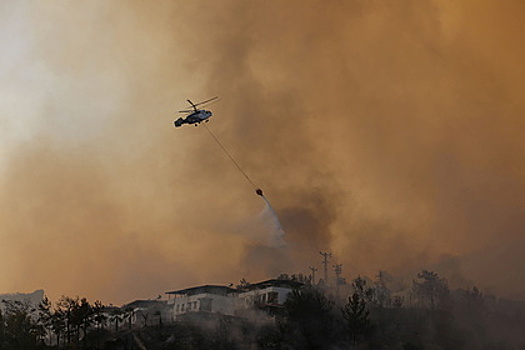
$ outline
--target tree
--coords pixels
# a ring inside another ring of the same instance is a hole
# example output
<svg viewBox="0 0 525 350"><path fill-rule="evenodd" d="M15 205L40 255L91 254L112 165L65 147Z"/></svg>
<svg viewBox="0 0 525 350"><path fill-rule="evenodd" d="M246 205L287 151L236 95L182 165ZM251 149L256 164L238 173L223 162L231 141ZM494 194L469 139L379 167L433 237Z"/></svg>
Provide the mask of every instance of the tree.
<svg viewBox="0 0 525 350"><path fill-rule="evenodd" d="M129 328L130 330L132 327L133 318L135 315L135 311L134 309L130 307L127 307L123 309L123 319L126 320L127 320Z"/></svg>
<svg viewBox="0 0 525 350"><path fill-rule="evenodd" d="M392 278L386 271L379 270L376 281L374 282L375 300L376 304L381 307L386 306L384 305L389 305L391 301L390 296L390 291L387 286L387 282Z"/></svg>
<svg viewBox="0 0 525 350"><path fill-rule="evenodd" d="M352 286L354 290L355 295L356 294L362 299L369 303L373 302L374 301L375 293L375 289L372 287L368 287L367 285L367 281L366 279L359 276L357 278L352 281Z"/></svg>
<svg viewBox="0 0 525 350"><path fill-rule="evenodd" d="M222 350L220 349L229 350L233 350L238 348L237 341L232 334L232 329L233 327L231 319L228 319L224 317L220 317L212 336L211 340L213 349Z"/></svg>
<svg viewBox="0 0 525 350"><path fill-rule="evenodd" d="M63 330L65 330L65 340L67 340L67 344L70 344L71 342L72 335L74 331L72 319L73 311L78 303L78 297L75 299L66 296L62 296L56 303L55 315L57 316L55 320L57 325L60 329L62 321L64 326Z"/></svg>
<svg viewBox="0 0 525 350"><path fill-rule="evenodd" d="M236 289L242 291L242 290L246 290L250 285L250 283L244 278L242 278L239 282L239 283L236 287Z"/></svg>
<svg viewBox="0 0 525 350"><path fill-rule="evenodd" d="M93 310L90 304L86 298L83 298L78 301L73 310L72 321L75 326L76 330L76 342L78 346L81 334L85 340L89 328L93 321L92 317L93 315Z"/></svg>
<svg viewBox="0 0 525 350"><path fill-rule="evenodd" d="M275 278L278 280L299 282L305 284L311 284L311 276L306 276L302 273L289 275L285 273L282 273Z"/></svg>
<svg viewBox="0 0 525 350"><path fill-rule="evenodd" d="M442 278L436 273L431 271L424 270L420 273L418 273L417 278L413 282L413 290L422 305L430 307L431 310L434 310L438 307L444 306L448 298L449 294L448 284L446 280Z"/></svg>
<svg viewBox="0 0 525 350"><path fill-rule="evenodd" d="M50 321L51 325L51 329L55 335L56 337L56 345L59 349L61 343L60 341L63 333L66 329L66 315L64 311L59 307L55 307L51 315L51 319Z"/></svg>
<svg viewBox="0 0 525 350"><path fill-rule="evenodd" d="M113 309L110 316L110 320L115 326L115 332L118 332L120 323L123 322L124 318L124 312L123 310L119 308L114 308L116 309Z"/></svg>
<svg viewBox="0 0 525 350"><path fill-rule="evenodd" d="M475 311L483 310L484 308L484 297L480 290L475 286L473 286L472 289L462 290L463 294L463 298L464 306L467 310L472 310L470 311L477 310Z"/></svg>
<svg viewBox="0 0 525 350"><path fill-rule="evenodd" d="M359 338L360 337L366 334L370 327L370 321L369 312L365 301L358 293L354 293L349 299L348 303L343 307L342 312L343 316L346 321L348 333L353 347L355 347Z"/></svg>
<svg viewBox="0 0 525 350"><path fill-rule="evenodd" d="M32 318L32 312L35 311L30 305L29 303L24 302L3 300L5 312L3 316L3 325L2 344L0 344L0 348L4 349L21 350L38 348L38 340L41 336L41 328Z"/></svg>
<svg viewBox="0 0 525 350"><path fill-rule="evenodd" d="M45 345L45 335L49 334L50 335L53 329L53 325L52 320L53 319L51 307L51 303L47 296L44 296L43 300L39 304L37 309L38 311L38 323L44 331L44 337L42 337L42 341Z"/></svg>
<svg viewBox="0 0 525 350"><path fill-rule="evenodd" d="M96 338L97 347L100 347L100 334L102 330L104 323L107 319L107 317L104 312L105 307L101 301L97 300L93 304L92 308L93 312L92 317L92 319L95 325L97 331Z"/></svg>
<svg viewBox="0 0 525 350"><path fill-rule="evenodd" d="M0 309L0 348L4 349L5 339L5 318L1 307Z"/></svg>
<svg viewBox="0 0 525 350"><path fill-rule="evenodd" d="M326 298L324 294L314 287L310 285L306 285L299 289L290 292L284 305L287 313L288 325L291 330L290 335L295 331L298 335L294 341L300 341L302 338L303 344L297 344L297 348L303 348L318 349L329 348L334 341L333 333L336 329L334 316L332 312L333 308L333 302Z"/></svg>
<svg viewBox="0 0 525 350"><path fill-rule="evenodd" d="M89 327L92 322L93 309L86 298L81 299L77 297L74 298L63 296L56 302L57 308L55 311L57 315L58 326L63 319L65 324L66 334L68 344L70 345L73 337L77 346L80 340L81 334L86 335Z"/></svg>

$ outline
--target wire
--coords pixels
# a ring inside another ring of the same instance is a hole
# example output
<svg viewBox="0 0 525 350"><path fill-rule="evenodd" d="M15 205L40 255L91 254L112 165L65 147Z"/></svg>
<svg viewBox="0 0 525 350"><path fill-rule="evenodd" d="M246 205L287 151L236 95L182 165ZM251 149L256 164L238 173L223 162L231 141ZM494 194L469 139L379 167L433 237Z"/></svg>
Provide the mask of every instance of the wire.
<svg viewBox="0 0 525 350"><path fill-rule="evenodd" d="M255 184L235 160L232 156L221 143L208 127L206 124L203 124L211 136L223 151L230 159L237 168L244 176L250 183L253 187L254 189L258 189L258 188Z"/></svg>

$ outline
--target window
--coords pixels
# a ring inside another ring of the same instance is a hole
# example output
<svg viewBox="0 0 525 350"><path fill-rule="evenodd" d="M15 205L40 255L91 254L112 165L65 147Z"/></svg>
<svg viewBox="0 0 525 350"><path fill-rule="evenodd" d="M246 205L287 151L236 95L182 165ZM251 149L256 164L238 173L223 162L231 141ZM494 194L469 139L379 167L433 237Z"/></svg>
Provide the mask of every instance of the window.
<svg viewBox="0 0 525 350"><path fill-rule="evenodd" d="M268 295L268 303L271 304L277 304L278 302L278 293L276 292L269 292Z"/></svg>
<svg viewBox="0 0 525 350"><path fill-rule="evenodd" d="M210 298L204 298L200 299L200 307L201 311L211 312L212 310L212 299Z"/></svg>

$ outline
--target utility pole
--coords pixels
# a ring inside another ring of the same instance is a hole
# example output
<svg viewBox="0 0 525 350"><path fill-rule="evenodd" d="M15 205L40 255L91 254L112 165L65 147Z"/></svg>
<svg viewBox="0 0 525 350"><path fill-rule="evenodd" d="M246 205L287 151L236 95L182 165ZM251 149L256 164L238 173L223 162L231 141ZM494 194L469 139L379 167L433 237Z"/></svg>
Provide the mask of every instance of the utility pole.
<svg viewBox="0 0 525 350"><path fill-rule="evenodd" d="M335 272L336 278L336 285L339 285L340 279L340 277L342 273L342 264L337 264L333 266Z"/></svg>
<svg viewBox="0 0 525 350"><path fill-rule="evenodd" d="M328 285L328 268L329 259L331 258L332 254L333 253L327 252L320 252L324 259L322 263L324 264L324 283L327 288Z"/></svg>
<svg viewBox="0 0 525 350"><path fill-rule="evenodd" d="M311 277L312 275L312 285L315 285L315 272L319 270L318 269L314 267L309 267L309 268L312 272Z"/></svg>
<svg viewBox="0 0 525 350"><path fill-rule="evenodd" d="M384 273L384 271L380 270L379 271L376 277L378 281L381 285L384 285L385 278Z"/></svg>

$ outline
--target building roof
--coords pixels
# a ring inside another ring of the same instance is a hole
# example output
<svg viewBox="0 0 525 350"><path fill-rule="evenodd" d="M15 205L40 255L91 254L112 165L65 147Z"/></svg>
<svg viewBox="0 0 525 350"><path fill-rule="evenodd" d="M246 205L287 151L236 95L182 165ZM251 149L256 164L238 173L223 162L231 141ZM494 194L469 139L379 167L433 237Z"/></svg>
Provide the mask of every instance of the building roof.
<svg viewBox="0 0 525 350"><path fill-rule="evenodd" d="M226 296L227 294L237 292L237 290L227 286L217 285L202 285L204 286L199 286L173 291L167 292L164 294L177 295L185 295L189 296L199 294L213 294L217 295Z"/></svg>
<svg viewBox="0 0 525 350"><path fill-rule="evenodd" d="M183 295L188 296L200 294L212 294L216 295L225 296L232 293L238 293L244 291L251 290L262 289L270 287L277 287L294 289L299 288L305 284L297 281L291 280L286 280L270 279L263 281L259 282L250 284L241 290L235 289L228 286L218 285L205 285L192 287L173 291L165 292L165 294L172 295Z"/></svg>
<svg viewBox="0 0 525 350"><path fill-rule="evenodd" d="M122 306L122 308L149 308L161 306L165 305L166 303L165 301L157 300L136 300L134 301L129 303Z"/></svg>
<svg viewBox="0 0 525 350"><path fill-rule="evenodd" d="M256 283L251 284L246 288L247 290L262 289L270 287L279 287L295 289L300 287L304 285L303 283L296 281L291 280L287 280L269 279L271 280L267 280Z"/></svg>

